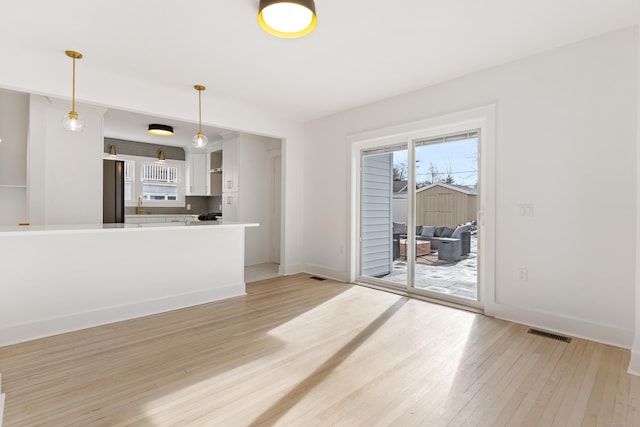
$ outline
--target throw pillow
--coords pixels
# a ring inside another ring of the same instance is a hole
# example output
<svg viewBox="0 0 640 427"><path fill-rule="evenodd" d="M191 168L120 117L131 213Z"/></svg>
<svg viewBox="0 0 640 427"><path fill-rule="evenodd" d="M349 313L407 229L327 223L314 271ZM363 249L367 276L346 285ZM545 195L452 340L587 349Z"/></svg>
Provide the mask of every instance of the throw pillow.
<svg viewBox="0 0 640 427"><path fill-rule="evenodd" d="M435 235L436 227L434 226L423 226L421 236L424 237L429 238L433 238Z"/></svg>
<svg viewBox="0 0 640 427"><path fill-rule="evenodd" d="M435 228L434 236L437 237L445 237L442 234L445 228L446 227L439 227Z"/></svg>
<svg viewBox="0 0 640 427"><path fill-rule="evenodd" d="M406 223L393 222L393 233L396 234L407 234L407 232Z"/></svg>
<svg viewBox="0 0 640 427"><path fill-rule="evenodd" d="M422 232L423 226L421 225L417 226L416 227L416 236L420 236Z"/></svg>

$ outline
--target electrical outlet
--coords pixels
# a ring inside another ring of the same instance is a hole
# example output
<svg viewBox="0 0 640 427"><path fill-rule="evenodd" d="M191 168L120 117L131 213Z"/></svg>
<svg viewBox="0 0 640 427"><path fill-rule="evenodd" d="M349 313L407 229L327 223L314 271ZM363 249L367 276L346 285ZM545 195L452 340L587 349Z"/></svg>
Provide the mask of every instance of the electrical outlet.
<svg viewBox="0 0 640 427"><path fill-rule="evenodd" d="M186 208L189 212L191 209L191 204L186 204Z"/></svg>
<svg viewBox="0 0 640 427"><path fill-rule="evenodd" d="M523 281L527 281L528 279L528 270L525 268L519 268L518 271L518 276L519 280Z"/></svg>

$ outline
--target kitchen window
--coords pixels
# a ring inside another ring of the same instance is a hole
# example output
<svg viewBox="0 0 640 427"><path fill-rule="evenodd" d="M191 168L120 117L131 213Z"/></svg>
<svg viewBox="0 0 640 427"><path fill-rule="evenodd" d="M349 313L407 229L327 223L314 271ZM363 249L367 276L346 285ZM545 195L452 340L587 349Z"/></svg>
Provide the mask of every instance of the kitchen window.
<svg viewBox="0 0 640 427"><path fill-rule="evenodd" d="M179 170L177 166L172 166L164 164L152 163L145 163L143 166L141 181L142 181L142 196L143 200L156 201L177 201L179 192L178 180Z"/></svg>
<svg viewBox="0 0 640 427"><path fill-rule="evenodd" d="M134 201L135 199L134 188L135 182L133 178L134 176L134 171L135 163L132 161L125 161L124 166L124 195L125 202Z"/></svg>
<svg viewBox="0 0 640 427"><path fill-rule="evenodd" d="M167 159L161 163L155 158L125 155L118 155L116 160L125 161L124 177L125 206L137 206L138 196L142 196L144 206L170 207L175 206L184 206L185 200L185 161Z"/></svg>

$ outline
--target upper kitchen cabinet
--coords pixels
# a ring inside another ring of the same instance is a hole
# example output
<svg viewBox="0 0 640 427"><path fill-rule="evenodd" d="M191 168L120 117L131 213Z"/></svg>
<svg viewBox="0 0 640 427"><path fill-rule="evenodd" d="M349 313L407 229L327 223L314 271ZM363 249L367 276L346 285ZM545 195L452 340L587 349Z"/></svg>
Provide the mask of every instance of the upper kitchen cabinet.
<svg viewBox="0 0 640 427"><path fill-rule="evenodd" d="M190 171L189 173L190 181L188 189L188 195L195 196L208 196L207 181L208 176L207 159L207 153L190 153L189 159L189 167Z"/></svg>

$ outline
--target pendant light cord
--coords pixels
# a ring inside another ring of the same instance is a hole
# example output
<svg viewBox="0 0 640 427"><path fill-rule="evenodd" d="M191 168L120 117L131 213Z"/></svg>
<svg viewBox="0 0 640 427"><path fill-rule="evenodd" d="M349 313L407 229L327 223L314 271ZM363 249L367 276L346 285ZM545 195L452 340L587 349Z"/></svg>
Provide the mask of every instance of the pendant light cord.
<svg viewBox="0 0 640 427"><path fill-rule="evenodd" d="M71 59L73 59L72 86L72 112L75 112L75 78L76 66L75 68L76 63L76 59L75 57Z"/></svg>
<svg viewBox="0 0 640 427"><path fill-rule="evenodd" d="M199 95L199 133L202 134L202 124L201 105L201 90L198 91Z"/></svg>

